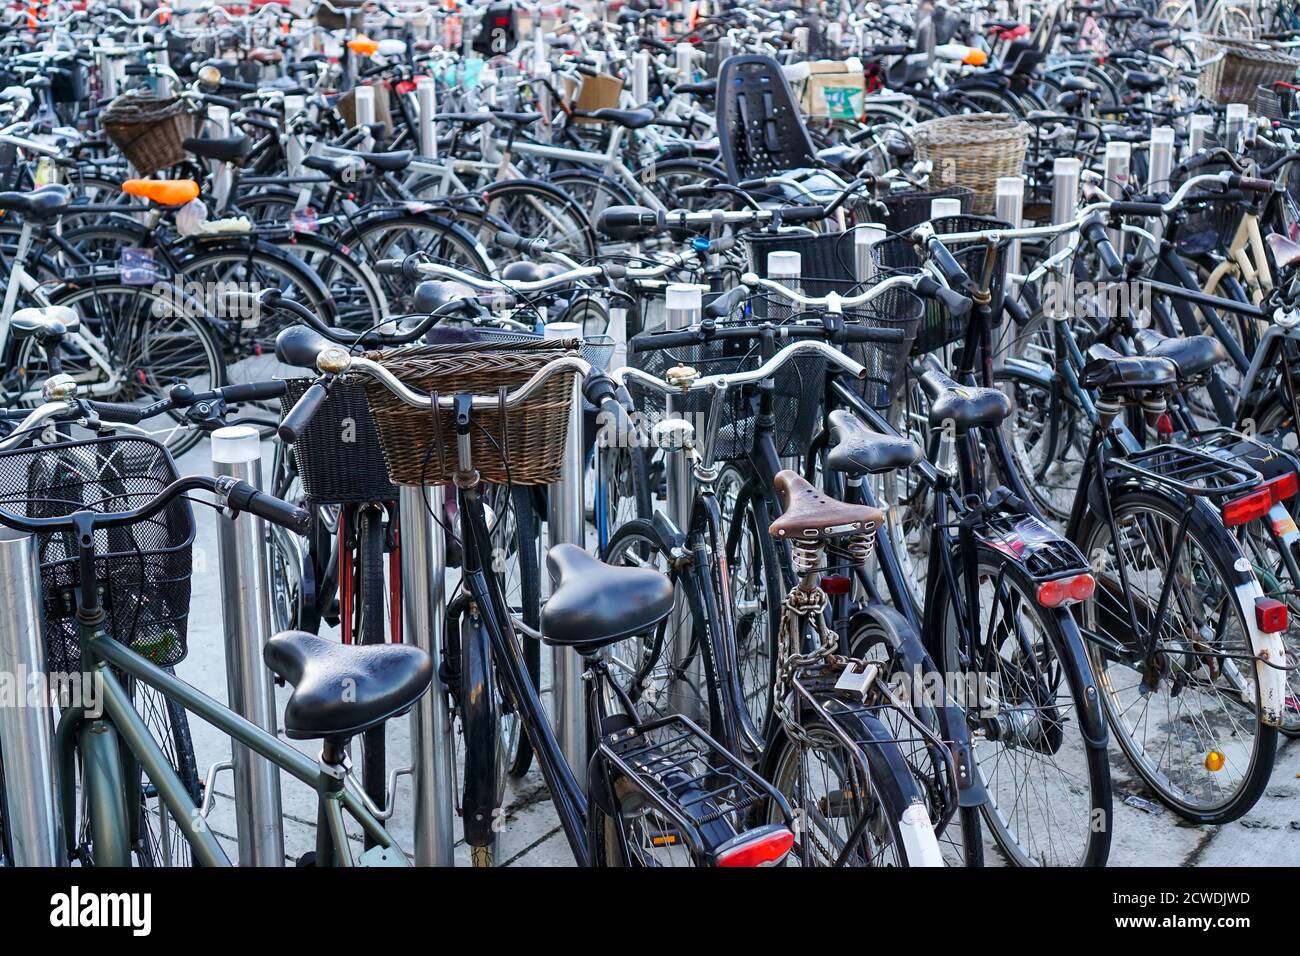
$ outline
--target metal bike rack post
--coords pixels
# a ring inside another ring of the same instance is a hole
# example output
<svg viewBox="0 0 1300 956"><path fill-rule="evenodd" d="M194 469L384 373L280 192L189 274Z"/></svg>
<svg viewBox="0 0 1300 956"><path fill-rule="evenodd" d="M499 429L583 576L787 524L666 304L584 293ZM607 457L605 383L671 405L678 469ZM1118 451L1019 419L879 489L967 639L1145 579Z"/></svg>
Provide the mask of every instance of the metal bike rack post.
<svg viewBox="0 0 1300 956"><path fill-rule="evenodd" d="M294 178L302 176L302 164L305 154L303 138L298 134L288 133L286 154L289 177ZM306 109L306 101L304 96L298 95L291 95L284 98L284 104L286 127L291 123L292 119Z"/></svg>
<svg viewBox="0 0 1300 956"><path fill-rule="evenodd" d="M170 69L170 54L167 46L164 42L154 54L156 64L165 69ZM171 78L161 73L156 76L157 92L159 96L165 97L171 95Z"/></svg>
<svg viewBox="0 0 1300 956"><path fill-rule="evenodd" d="M854 228L854 249L855 275L858 282L863 283L870 281L875 275L877 270L872 253L874 245L888 236L886 228L883 224L868 223Z"/></svg>
<svg viewBox="0 0 1300 956"><path fill-rule="evenodd" d="M24 694L22 699L0 708L0 755L3 759L6 786L1 794L15 867L65 865L54 754L54 712L47 687L41 694ZM33 537L0 526L0 671L14 681L14 686L25 689L32 674L45 674L40 571Z"/></svg>
<svg viewBox="0 0 1300 956"><path fill-rule="evenodd" d="M560 480L549 486L549 512L547 518L550 547L563 542L585 547L584 477L582 390L581 379L575 376L572 388L569 418ZM554 724L563 754L580 781L585 781L588 757L583 685L583 664L581 656L572 648L554 646L552 650L552 697ZM557 328L562 322L547 327L547 338L572 335ZM549 574L543 574L549 594Z"/></svg>
<svg viewBox="0 0 1300 956"><path fill-rule="evenodd" d="M446 504L444 487L403 487L399 496L403 630L404 641L424 649L432 657L435 687L411 709L412 776L414 797L414 851L416 866L454 866L454 770L452 752L452 726L445 695L439 679L443 641L446 561L444 531L433 516L442 516Z"/></svg>
<svg viewBox="0 0 1300 956"><path fill-rule="evenodd" d="M248 512L237 519L218 515L217 543L229 706L238 714L269 733L276 733L275 708L272 674L263 662L263 649L272 629L265 522ZM233 778L240 866L283 866L285 857L279 767L232 740ZM239 479L261 489L261 445L258 430L250 426L229 426L212 433L211 448L215 476Z"/></svg>
<svg viewBox="0 0 1300 956"><path fill-rule="evenodd" d="M694 72L694 52L692 44L686 43L679 43L674 47L675 53L675 66L680 80L690 82Z"/></svg>
<svg viewBox="0 0 1300 956"><path fill-rule="evenodd" d="M962 211L960 199L942 197L931 200L930 217L932 219L961 215Z"/></svg>
<svg viewBox="0 0 1300 956"><path fill-rule="evenodd" d="M353 91L354 99L356 127L364 127L375 123L375 112L374 89L368 86L356 86Z"/></svg>
<svg viewBox="0 0 1300 956"><path fill-rule="evenodd" d="M995 215L997 219L1007 222L1013 229L1020 228L1023 223L1024 189L1024 180L1020 177L999 177L996 182L995 205ZM1019 274L1021 269L1020 248L1020 240L1014 240L1009 245L1007 252L1007 272Z"/></svg>
<svg viewBox="0 0 1300 956"><path fill-rule="evenodd" d="M1169 190L1174 157L1174 130L1169 127L1153 128L1149 147L1147 192L1165 192ZM1163 233L1163 219L1152 219L1147 222L1148 231L1159 241Z"/></svg>
<svg viewBox="0 0 1300 956"><path fill-rule="evenodd" d="M437 140L435 130L436 102L436 81L432 78L426 77L418 81L416 89L419 112L419 147L421 157L436 158L437 152Z"/></svg>
<svg viewBox="0 0 1300 956"><path fill-rule="evenodd" d="M1213 127L1214 121L1213 117L1203 114L1196 114L1189 119L1189 130L1188 153L1189 157L1199 152L1204 148L1205 138Z"/></svg>
<svg viewBox="0 0 1300 956"><path fill-rule="evenodd" d="M1111 198L1118 199L1122 197L1123 191L1129 180L1131 161L1131 144L1126 142L1109 142L1106 147L1104 166L1104 189ZM1124 253L1124 233L1119 229L1111 229L1110 239L1118 254L1122 257Z"/></svg>
<svg viewBox="0 0 1300 956"><path fill-rule="evenodd" d="M1225 145L1234 154L1240 152L1240 142L1249 121L1249 108L1246 104L1236 103L1231 103L1226 105L1226 117L1225 121L1226 133Z"/></svg>
<svg viewBox="0 0 1300 956"><path fill-rule="evenodd" d="M1071 157L1059 157L1054 161L1053 174L1052 221L1056 225L1066 222L1073 218L1079 194L1079 186L1082 164L1079 159ZM1059 251L1069 241L1068 237L1058 237L1053 244L1053 251Z"/></svg>
<svg viewBox="0 0 1300 956"><path fill-rule="evenodd" d="M644 50L640 50L633 54L632 63L631 91L635 106L641 106L649 100L649 66L650 60L649 53Z"/></svg>

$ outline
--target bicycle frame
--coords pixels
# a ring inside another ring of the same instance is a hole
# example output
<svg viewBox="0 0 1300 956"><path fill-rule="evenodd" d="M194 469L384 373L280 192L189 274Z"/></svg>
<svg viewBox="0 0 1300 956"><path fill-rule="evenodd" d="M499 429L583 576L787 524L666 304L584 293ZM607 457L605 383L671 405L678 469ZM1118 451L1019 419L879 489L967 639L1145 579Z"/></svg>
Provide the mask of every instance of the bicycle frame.
<svg viewBox="0 0 1300 956"><path fill-rule="evenodd" d="M70 823L75 817L75 744L84 727L122 743L129 765L137 761L158 791L162 801L176 822L199 862L208 866L230 866L229 860L139 714L114 669L154 689L314 789L318 795L317 865L354 866L342 816L345 810L379 846L361 857L361 863L405 866L407 861L383 826L358 797L347 789L344 780L333 776L286 743L113 640L104 627L106 616L99 608L97 621L79 617L82 651L94 680L102 682L106 720L90 720L80 707L70 708L63 713L56 734L66 832L70 842L76 838ZM84 785L92 789L87 799L121 802L115 818L133 827L135 806L128 799L132 778L121 764ZM95 834L96 843L105 840L108 847L130 847L118 834ZM96 860L105 865L129 865L129 859Z"/></svg>

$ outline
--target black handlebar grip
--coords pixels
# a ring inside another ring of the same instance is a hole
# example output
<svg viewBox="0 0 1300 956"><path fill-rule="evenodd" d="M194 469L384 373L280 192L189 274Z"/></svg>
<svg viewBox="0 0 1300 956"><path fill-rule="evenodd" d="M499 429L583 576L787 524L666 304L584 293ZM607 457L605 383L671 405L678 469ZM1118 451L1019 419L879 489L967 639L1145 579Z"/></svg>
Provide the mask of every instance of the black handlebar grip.
<svg viewBox="0 0 1300 956"><path fill-rule="evenodd" d="M600 75L599 71L594 67L583 64L577 64L575 67L575 71L582 75L590 77L596 77Z"/></svg>
<svg viewBox="0 0 1300 956"><path fill-rule="evenodd" d="M1109 206L1109 211L1112 215L1128 217L1151 217L1158 218L1164 216L1165 212L1161 204L1149 202L1112 201Z"/></svg>
<svg viewBox="0 0 1300 956"><path fill-rule="evenodd" d="M717 297L704 308L705 315L711 318L719 319L726 318L740 305L748 299L751 291L747 286L739 285Z"/></svg>
<svg viewBox="0 0 1300 956"><path fill-rule="evenodd" d="M951 315L958 318L967 314L972 306L970 298L946 287L932 276L922 275L915 288L915 292L921 297L941 302Z"/></svg>
<svg viewBox="0 0 1300 956"><path fill-rule="evenodd" d="M382 259L375 262L373 266L375 272L380 275L399 276L403 274L404 259Z"/></svg>
<svg viewBox="0 0 1300 956"><path fill-rule="evenodd" d="M1249 191L1265 193L1273 192L1275 184L1271 180L1248 177L1233 174L1229 178L1229 187L1238 188Z"/></svg>
<svg viewBox="0 0 1300 956"><path fill-rule="evenodd" d="M538 255L545 251L549 245L547 240L538 238L529 238L506 232L498 232L495 237L495 242L503 248L523 253L529 255Z"/></svg>
<svg viewBox="0 0 1300 956"><path fill-rule="evenodd" d="M799 223L819 220L827 216L827 207L820 205L812 205L810 206L796 206L781 208L780 213L780 220L785 223Z"/></svg>
<svg viewBox="0 0 1300 956"><path fill-rule="evenodd" d="M325 382L319 380L312 384L283 419L277 429L278 437L286 444L295 444L305 429L328 396L328 388Z"/></svg>
<svg viewBox="0 0 1300 956"><path fill-rule="evenodd" d="M278 398L284 395L287 389L287 383L283 380L269 381L239 384L224 387L218 390L227 403L233 403L256 401Z"/></svg>
<svg viewBox="0 0 1300 956"><path fill-rule="evenodd" d="M143 420L147 407L123 403L92 401L87 401L87 405L100 418L111 423L135 425Z"/></svg>
<svg viewBox="0 0 1300 956"><path fill-rule="evenodd" d="M1096 217L1092 217L1081 226L1081 232L1084 237L1095 249L1109 277L1114 278L1120 277L1124 271L1124 266L1110 239L1105 226Z"/></svg>
<svg viewBox="0 0 1300 956"><path fill-rule="evenodd" d="M906 334L904 328L890 327L847 325L839 337L840 341L851 343L898 343L904 341Z"/></svg>
<svg viewBox="0 0 1300 956"><path fill-rule="evenodd" d="M930 259L950 287L954 287L969 292L973 286L972 281L965 271L943 244L938 236L932 235L926 240L926 249Z"/></svg>
<svg viewBox="0 0 1300 956"><path fill-rule="evenodd" d="M259 491L250 484L241 480L234 480L220 489L224 494L226 506L233 510L251 513L269 522L289 529L300 535L305 535L310 529L312 521L311 513L306 510L268 494Z"/></svg>
<svg viewBox="0 0 1300 956"><path fill-rule="evenodd" d="M202 101L210 104L223 107L233 112L238 112L243 105L239 101L213 94L201 94Z"/></svg>
<svg viewBox="0 0 1300 956"><path fill-rule="evenodd" d="M583 387L584 397L591 405L599 407L617 394L617 385L612 378L602 373L593 373L587 377Z"/></svg>
<svg viewBox="0 0 1300 956"><path fill-rule="evenodd" d="M611 206L601 212L597 221L597 230L604 232L609 230L632 229L647 227L655 227L659 225L659 216L657 212L648 208L640 206Z"/></svg>

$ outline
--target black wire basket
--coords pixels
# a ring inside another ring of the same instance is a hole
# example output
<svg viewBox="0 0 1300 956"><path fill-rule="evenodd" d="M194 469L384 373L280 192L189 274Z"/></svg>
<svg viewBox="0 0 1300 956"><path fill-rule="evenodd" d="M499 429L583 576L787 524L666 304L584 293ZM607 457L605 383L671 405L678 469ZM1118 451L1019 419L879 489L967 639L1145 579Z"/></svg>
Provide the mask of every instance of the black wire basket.
<svg viewBox="0 0 1300 956"><path fill-rule="evenodd" d="M919 355L933 352L963 339L968 326L968 317L954 317L940 302L926 301L924 316L912 347L913 354ZM883 240L873 245L873 253L878 267L883 274L915 274L921 270L922 262L915 246L907 236L899 236ZM930 221L936 234L942 235L1011 228L1006 222L988 217L962 215L937 218ZM985 243L977 241L968 243L945 243L948 250L972 279L978 283L983 275L986 247ZM1006 243L1001 243L995 254L990 289L990 308L994 323L1000 321L1003 301L1003 290L1006 271Z"/></svg>
<svg viewBox="0 0 1300 956"><path fill-rule="evenodd" d="M327 398L293 446L293 455L307 501L318 504L345 504L396 500L399 493L388 474L374 419L368 405L365 390L359 383L336 379ZM280 405L286 415L316 379L311 378L290 379Z"/></svg>
<svg viewBox="0 0 1300 956"><path fill-rule="evenodd" d="M759 407L758 386L730 387L720 396L715 391L699 390L675 397L675 416L668 416L666 395L629 381L628 389L642 418L640 423L646 433L666 417L685 417L694 424L699 438L708 414L716 405L720 417L714 451L715 458L720 461L742 459L753 446ZM773 439L780 456L802 455L815 429L823 390L826 360L818 355L796 357L782 366L772 379ZM661 348L655 341L662 333L641 333L628 342L628 364L663 379L679 363L695 369L703 376L751 371L763 363L759 340L712 339L702 344L683 347ZM719 321L718 328L752 325L750 321Z"/></svg>
<svg viewBox="0 0 1300 956"><path fill-rule="evenodd" d="M913 191L891 193L882 197L881 201L885 207L884 224L890 232L903 232L931 219L931 201L941 198L957 199L961 204L962 214L969 214L975 191L964 186L953 186L941 189Z"/></svg>
<svg viewBox="0 0 1300 956"><path fill-rule="evenodd" d="M190 503L179 497L156 516L126 527L96 530L95 577L112 637L158 666L173 666L185 659L195 525ZM65 442L0 452L0 509L34 518L67 516L80 511L113 512L140 508L179 477L166 447L150 439L109 437ZM76 535L72 531L38 534L36 542L41 575L47 672L59 674L80 672L81 660L76 614L80 570Z"/></svg>

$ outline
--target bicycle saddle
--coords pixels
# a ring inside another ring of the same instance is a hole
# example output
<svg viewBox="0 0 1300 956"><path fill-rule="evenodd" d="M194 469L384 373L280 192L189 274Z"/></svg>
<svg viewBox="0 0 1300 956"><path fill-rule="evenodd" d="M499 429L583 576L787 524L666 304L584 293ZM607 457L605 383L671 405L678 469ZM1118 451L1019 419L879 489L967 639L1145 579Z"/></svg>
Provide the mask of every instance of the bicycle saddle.
<svg viewBox="0 0 1300 956"><path fill-rule="evenodd" d="M1104 391L1135 390L1146 390L1163 388L1176 384L1178 367L1169 358L1142 356L1125 356L1098 342L1088 351L1092 359L1083 367L1079 382L1086 388Z"/></svg>
<svg viewBox="0 0 1300 956"><path fill-rule="evenodd" d="M474 112L470 113L437 113L437 121L470 127L482 125L493 120L493 114L488 112Z"/></svg>
<svg viewBox="0 0 1300 956"><path fill-rule="evenodd" d="M1176 365L1180 378L1191 379L1203 374L1227 359L1227 353L1221 342L1212 336L1200 335L1185 337L1166 336L1152 329L1141 329L1134 338L1144 355L1168 359Z"/></svg>
<svg viewBox="0 0 1300 956"><path fill-rule="evenodd" d="M674 588L669 578L656 570L636 567L617 567L605 564L576 545L560 544L549 549L547 565L554 589L541 614L543 641L551 645L575 647L581 653L588 653L601 647L652 629L671 612L674 601Z"/></svg>
<svg viewBox="0 0 1300 956"><path fill-rule="evenodd" d="M494 119L522 128L534 124L543 118L543 114L536 112L523 112L495 110L489 115Z"/></svg>
<svg viewBox="0 0 1300 956"><path fill-rule="evenodd" d="M428 689L432 676L431 660L424 650L407 644L343 645L303 631L286 631L272 637L265 646L263 657L268 668L295 688L285 707L284 730L290 739L342 738L352 737L408 710Z"/></svg>
<svg viewBox="0 0 1300 956"><path fill-rule="evenodd" d="M129 179L122 183L122 191L129 195L146 199L163 206L181 206L198 197L200 191L197 182L189 179L167 180Z"/></svg>
<svg viewBox="0 0 1300 956"><path fill-rule="evenodd" d="M717 88L717 80L712 78L704 81L680 83L673 88L675 93L704 97L715 96Z"/></svg>
<svg viewBox="0 0 1300 956"><path fill-rule="evenodd" d="M951 378L942 367L932 360L920 377L920 383L930 397L929 422L932 428L943 428L949 421L959 430L998 425L1011 414L1011 404L1007 396L999 389L960 385Z"/></svg>
<svg viewBox="0 0 1300 956"><path fill-rule="evenodd" d="M1164 78L1155 73L1140 71L1130 71L1124 75L1124 83L1129 89L1139 92L1152 92L1163 87L1165 83Z"/></svg>
<svg viewBox="0 0 1300 956"><path fill-rule="evenodd" d="M884 522L883 512L875 507L845 503L826 496L794 471L785 468L774 477L774 487L784 500L784 513L769 525L769 535L780 540L818 541L866 532L871 533Z"/></svg>
<svg viewBox="0 0 1300 956"><path fill-rule="evenodd" d="M41 337L49 335L58 336L77 331L80 324L78 315L73 309L63 306L50 306L20 309L12 314L10 328L14 336L19 339L31 336Z"/></svg>
<svg viewBox="0 0 1300 956"><path fill-rule="evenodd" d="M824 461L828 469L857 477L870 473L879 473L914 464L921 457L921 449L909 439L877 433L851 413L838 408L829 414L831 450Z"/></svg>
<svg viewBox="0 0 1300 956"><path fill-rule="evenodd" d="M1265 238L1277 265L1281 270L1293 267L1300 262L1300 244L1293 241L1281 234L1271 233Z"/></svg>
<svg viewBox="0 0 1300 956"><path fill-rule="evenodd" d="M29 192L0 192L0 209L21 213L24 218L39 221L55 218L67 209L71 203L71 195L66 186L59 184L50 184Z"/></svg>
<svg viewBox="0 0 1300 956"><path fill-rule="evenodd" d="M376 170L387 172L398 172L408 167L414 157L414 151L409 149L386 152L357 152L353 154Z"/></svg>
<svg viewBox="0 0 1300 956"><path fill-rule="evenodd" d="M603 108L588 112L575 110L575 114L582 117L608 121L629 129L640 129L651 125L657 121L656 114L650 109L633 109L629 110L612 108Z"/></svg>
<svg viewBox="0 0 1300 956"><path fill-rule="evenodd" d="M183 148L199 158L222 162L239 163L246 157L251 147L251 140L247 135L240 134L222 138L188 137L182 142Z"/></svg>

